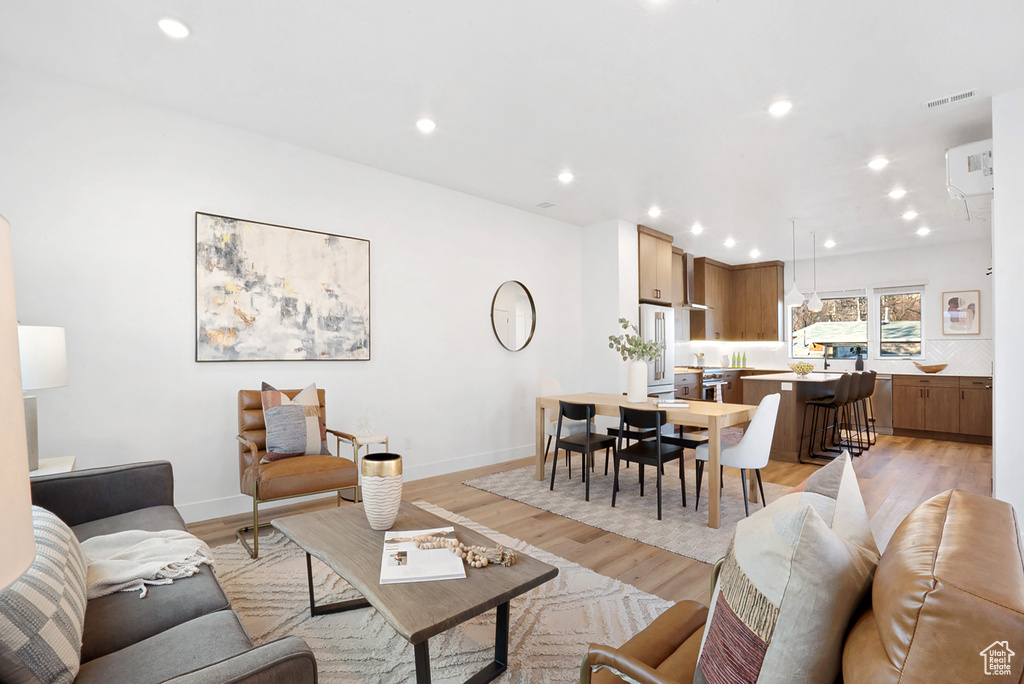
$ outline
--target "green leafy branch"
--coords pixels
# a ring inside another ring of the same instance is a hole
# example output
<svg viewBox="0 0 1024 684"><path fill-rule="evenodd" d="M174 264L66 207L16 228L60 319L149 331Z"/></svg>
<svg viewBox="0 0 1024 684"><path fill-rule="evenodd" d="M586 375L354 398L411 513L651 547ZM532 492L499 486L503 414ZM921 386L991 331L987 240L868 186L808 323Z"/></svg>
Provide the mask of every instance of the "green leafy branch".
<svg viewBox="0 0 1024 684"><path fill-rule="evenodd" d="M665 345L661 342L647 341L642 339L636 326L632 324L625 318L619 318L618 321L622 329L627 331L617 336L609 335L609 347L619 353L624 361L641 359L647 361L653 361L662 351ZM631 335L629 329L633 331Z"/></svg>

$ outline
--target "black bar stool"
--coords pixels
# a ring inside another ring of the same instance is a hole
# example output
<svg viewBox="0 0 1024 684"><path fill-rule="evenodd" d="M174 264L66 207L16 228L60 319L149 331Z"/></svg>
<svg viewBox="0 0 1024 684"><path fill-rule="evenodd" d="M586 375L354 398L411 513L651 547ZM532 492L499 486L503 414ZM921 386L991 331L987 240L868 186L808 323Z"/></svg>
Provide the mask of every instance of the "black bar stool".
<svg viewBox="0 0 1024 684"><path fill-rule="evenodd" d="M822 458L831 459L835 457L826 452L840 453L840 449L833 449L825 446L825 435L831 427L833 435L832 441L835 442L835 428L839 420L839 410L846 402L849 395L852 380L852 376L847 373L841 376L832 395L805 401L805 409L802 423L801 442L798 458L800 462L805 463L802 458L802 441L804 436L808 436L808 458ZM820 435L820 452L816 453L814 449L814 440L816 435ZM810 433L807 432L807 417L808 409L813 409L810 426ZM833 423L828 424L830 411L833 415ZM819 424L819 412L823 412L822 418Z"/></svg>

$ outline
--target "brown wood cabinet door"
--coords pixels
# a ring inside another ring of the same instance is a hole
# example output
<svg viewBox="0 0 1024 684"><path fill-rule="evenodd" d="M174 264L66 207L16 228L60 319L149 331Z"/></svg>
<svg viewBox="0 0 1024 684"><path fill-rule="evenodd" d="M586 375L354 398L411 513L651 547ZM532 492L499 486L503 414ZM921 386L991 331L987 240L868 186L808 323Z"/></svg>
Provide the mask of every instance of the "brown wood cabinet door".
<svg viewBox="0 0 1024 684"><path fill-rule="evenodd" d="M708 312L707 318L708 322L706 331L707 339L728 339L729 323L732 309L729 294L728 272L720 267L713 264L707 264L705 271L707 282L707 299L706 304L714 309Z"/></svg>
<svg viewBox="0 0 1024 684"><path fill-rule="evenodd" d="M757 269L742 269L734 272L734 295L733 300L735 307L733 314L734 332L732 339L747 341L755 341L759 339L757 306L759 302L759 280Z"/></svg>
<svg viewBox="0 0 1024 684"><path fill-rule="evenodd" d="M938 432L955 433L960 430L959 409L960 396L958 388L946 387L931 387L925 389L925 429Z"/></svg>
<svg viewBox="0 0 1024 684"><path fill-rule="evenodd" d="M921 430L925 429L925 407L924 388L916 386L902 386L894 384L893 389L893 428Z"/></svg>
<svg viewBox="0 0 1024 684"><path fill-rule="evenodd" d="M779 266L771 266L758 269L759 281L759 303L757 309L757 330L759 334L758 339L764 341L777 341L781 340L782 323L781 318L783 310L782 302L784 297L783 278L783 268Z"/></svg>
<svg viewBox="0 0 1024 684"><path fill-rule="evenodd" d="M959 417L959 434L992 436L992 388L965 388L960 390Z"/></svg>
<svg viewBox="0 0 1024 684"><path fill-rule="evenodd" d="M640 232L638 236L639 268L639 299L647 301L659 301L656 296L658 287L657 270L658 260L657 245L661 241L654 237Z"/></svg>
<svg viewBox="0 0 1024 684"><path fill-rule="evenodd" d="M683 301L685 285L684 280L684 267L685 269L683 254L673 250L671 255L672 261L672 304L679 307Z"/></svg>
<svg viewBox="0 0 1024 684"><path fill-rule="evenodd" d="M672 304L673 288L673 281L672 277L673 263L672 243L660 239L655 241L656 273L656 281L657 299L667 304Z"/></svg>

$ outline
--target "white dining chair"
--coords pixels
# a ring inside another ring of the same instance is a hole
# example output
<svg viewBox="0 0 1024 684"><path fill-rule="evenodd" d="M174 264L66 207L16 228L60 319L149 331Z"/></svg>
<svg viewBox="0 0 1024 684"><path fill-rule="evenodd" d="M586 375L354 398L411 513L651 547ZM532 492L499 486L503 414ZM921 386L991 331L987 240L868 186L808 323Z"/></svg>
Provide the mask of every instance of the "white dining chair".
<svg viewBox="0 0 1024 684"><path fill-rule="evenodd" d="M721 441L721 465L740 469L743 489L745 512L749 517L749 506L746 483L746 469L755 469L762 502L766 506L760 471L768 462L772 444L781 395L777 393L764 396L740 442ZM696 502L695 509L699 507L699 499L704 465L709 459L709 444L702 444L696 447Z"/></svg>
<svg viewBox="0 0 1024 684"><path fill-rule="evenodd" d="M558 410L545 409L545 432L547 436L544 457L545 462L553 439L558 437L557 431L558 427ZM557 379L547 378L542 378L540 382L540 396L557 396L563 394L560 383ZM562 436L564 437L585 432L586 427L584 421L574 421L565 419L562 424Z"/></svg>

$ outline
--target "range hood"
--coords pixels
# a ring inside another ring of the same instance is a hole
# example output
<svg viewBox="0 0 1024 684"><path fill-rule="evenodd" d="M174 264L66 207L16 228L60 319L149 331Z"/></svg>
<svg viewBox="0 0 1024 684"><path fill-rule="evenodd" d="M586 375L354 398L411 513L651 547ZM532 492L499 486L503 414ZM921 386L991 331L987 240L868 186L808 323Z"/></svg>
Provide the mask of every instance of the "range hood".
<svg viewBox="0 0 1024 684"><path fill-rule="evenodd" d="M708 310L713 309L702 302L694 301L696 293L694 282L695 281L694 266L694 255L686 252L683 256L684 280L684 290L682 308L690 310Z"/></svg>

